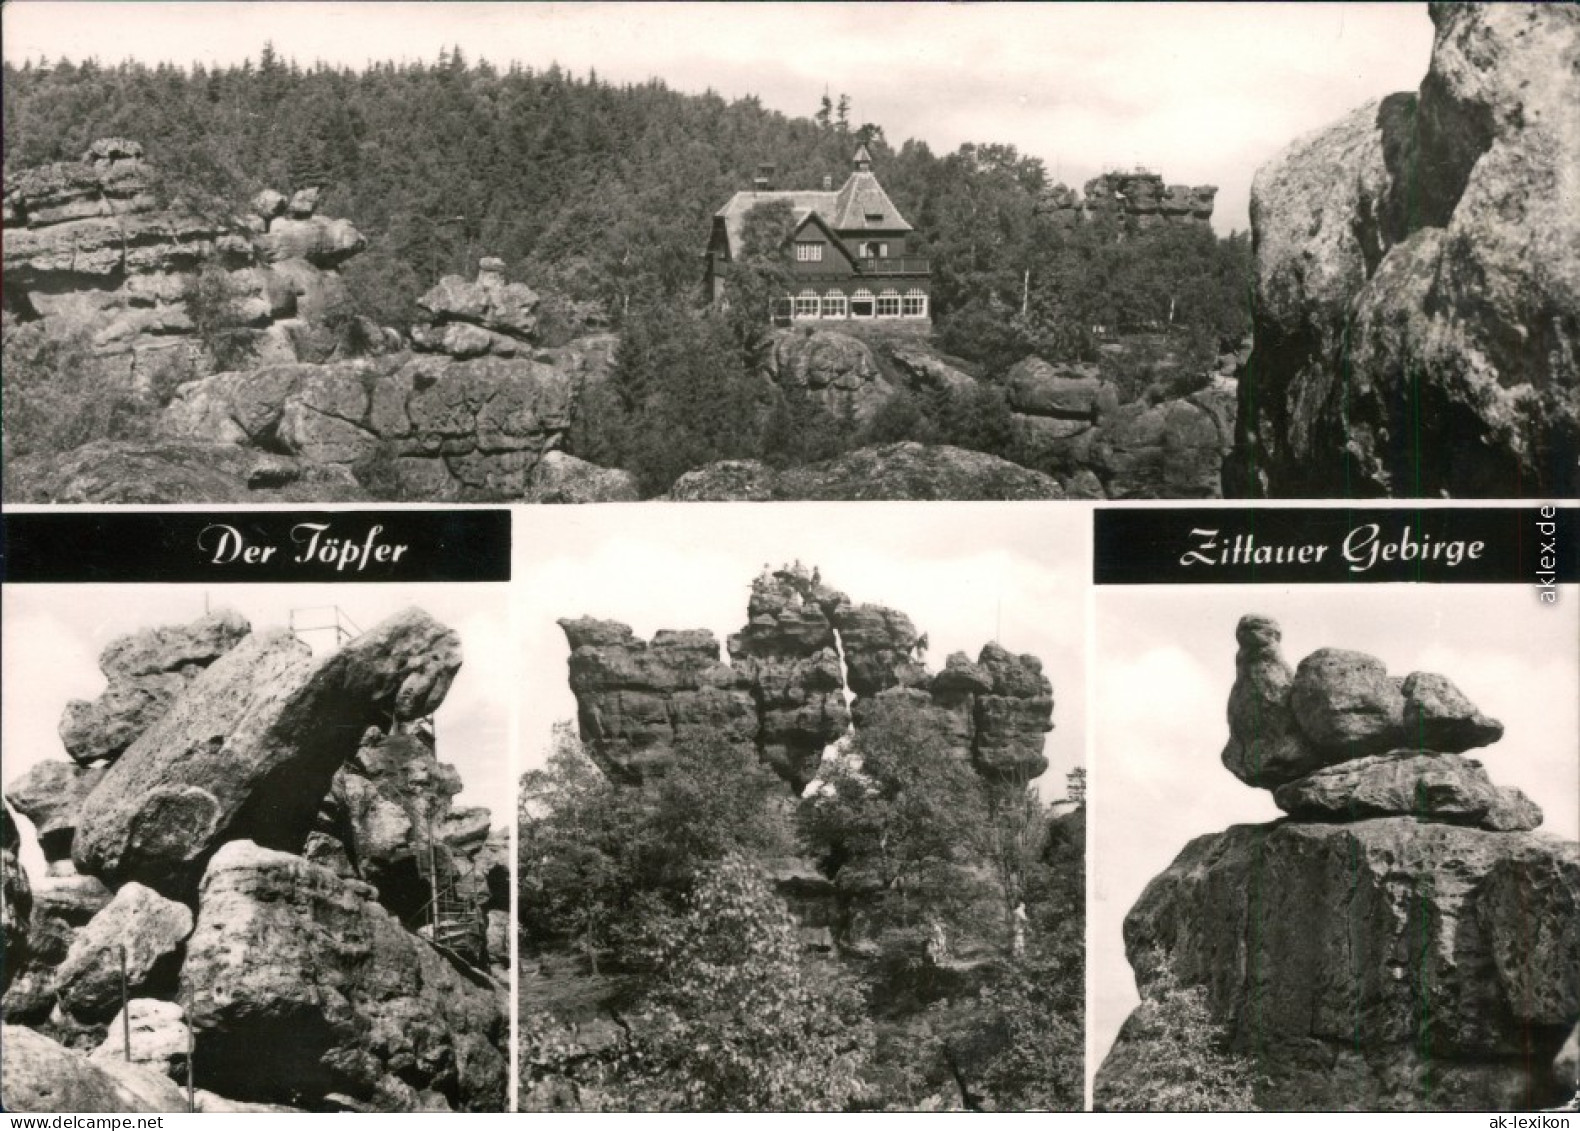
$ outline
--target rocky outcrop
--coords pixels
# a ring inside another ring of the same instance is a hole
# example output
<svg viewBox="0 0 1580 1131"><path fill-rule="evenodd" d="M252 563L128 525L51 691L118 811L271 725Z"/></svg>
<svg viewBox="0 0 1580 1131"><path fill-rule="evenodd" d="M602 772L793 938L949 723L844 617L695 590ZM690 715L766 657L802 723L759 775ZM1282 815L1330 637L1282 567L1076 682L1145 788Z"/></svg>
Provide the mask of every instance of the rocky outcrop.
<svg viewBox="0 0 1580 1131"><path fill-rule="evenodd" d="M300 851L337 768L353 754L366 728L426 717L441 703L460 662L458 637L419 610L409 610L383 622L315 666L306 646L285 630L254 634L202 672L169 711L119 758L83 804L73 855L80 870L118 882L135 879L170 895L190 891L209 856L223 841L247 837L271 846Z"/></svg>
<svg viewBox="0 0 1580 1131"><path fill-rule="evenodd" d="M523 498L526 502L542 504L574 504L608 502L635 502L641 498L636 476L622 469L605 468L558 451L549 451L542 456L530 473Z"/></svg>
<svg viewBox="0 0 1580 1131"><path fill-rule="evenodd" d="M96 441L60 455L32 455L10 462L3 468L6 499L34 503L87 504L163 504L366 501L371 497L343 465L313 465L296 459L232 444L167 439L150 441Z"/></svg>
<svg viewBox="0 0 1580 1131"><path fill-rule="evenodd" d="M1059 227L1072 227L1080 223L1101 219L1143 229L1164 224L1188 225L1206 225L1210 222L1217 190L1215 186L1166 185L1159 174L1139 170L1131 172L1107 172L1087 181L1082 197L1061 183L1044 190L1034 210L1044 221Z"/></svg>
<svg viewBox="0 0 1580 1131"><path fill-rule="evenodd" d="M529 348L537 327L536 309L540 297L524 284L506 282L504 261L494 257L482 257L475 282L453 275L447 276L416 301L430 321L413 329L413 343L416 348L461 359L489 354L510 358Z"/></svg>
<svg viewBox="0 0 1580 1131"><path fill-rule="evenodd" d="M1436 31L1429 70L1419 89L1364 106L1332 126L1297 141L1257 173L1250 203L1256 250L1253 321L1255 348L1241 388L1236 450L1226 468L1228 494L1279 497L1359 495L1525 497L1580 494L1580 370L1576 360L1580 329L1580 182L1580 81L1571 62L1580 45L1580 13L1565 5L1442 5L1430 8Z"/></svg>
<svg viewBox="0 0 1580 1131"><path fill-rule="evenodd" d="M284 1103L340 1095L382 1110L501 1110L505 1098L507 1022L493 988L403 928L377 901L375 890L291 855L235 840L216 853L202 881L197 922L180 976L206 1085L241 1100Z"/></svg>
<svg viewBox="0 0 1580 1131"><path fill-rule="evenodd" d="M0 943L5 947L0 962L0 996L5 993L28 954L28 931L32 908L32 894L27 875L19 859L20 837L9 810L0 805Z"/></svg>
<svg viewBox="0 0 1580 1131"><path fill-rule="evenodd" d="M1215 383L1188 395L1123 401L1118 386L1104 379L1097 364L1052 365L1033 355L1016 364L1006 376L1006 393L1019 459L1062 476L1070 494L1087 494L1076 485L1081 476L1096 478L1098 498L1210 498L1220 496L1222 462L1232 446L1235 414L1233 382Z"/></svg>
<svg viewBox="0 0 1580 1131"><path fill-rule="evenodd" d="M144 1067L178 1082L186 1083L191 1037L183 1009L177 1003L151 998L133 998L128 1001L123 1017L119 1011L109 1024L105 1041L91 1053L90 1059L96 1064L127 1063Z"/></svg>
<svg viewBox="0 0 1580 1131"><path fill-rule="evenodd" d="M906 442L859 450L835 459L780 471L756 460L719 461L680 475L664 498L690 502L753 501L1047 500L1064 498L1066 493L1055 478L992 455L948 446Z"/></svg>
<svg viewBox="0 0 1580 1131"><path fill-rule="evenodd" d="M153 1113L186 1111L185 1097L171 1080L143 1066L106 1059L97 1062L21 1025L5 1024L2 1031L4 1055L0 1057L0 1088L7 1112L28 1113L82 1113L86 1112Z"/></svg>
<svg viewBox="0 0 1580 1131"><path fill-rule="evenodd" d="M227 610L207 615L187 625L146 630L112 641L99 656L99 665L108 683L107 690L94 701L74 700L68 703L60 723L61 739L71 757L81 765L117 757L165 711L190 680L251 632L248 623L234 612Z"/></svg>
<svg viewBox="0 0 1580 1131"><path fill-rule="evenodd" d="M1195 839L1147 888L1124 922L1125 945L1144 996L1161 953L1183 985L1203 987L1210 1016L1255 1070L1257 1103L1265 1110L1500 1110L1550 1107L1569 1098L1574 1082L1558 1078L1553 1063L1580 1014L1580 845L1533 832L1542 814L1522 792L1495 787L1479 764L1454 750L1402 744L1423 736L1459 749L1495 740L1502 732L1442 676L1418 674L1397 682L1371 656L1329 648L1313 654L1293 674L1278 655L1278 627L1262 616L1240 621L1236 684L1230 698L1231 742L1224 759L1243 779L1270 786L1289 820L1237 827ZM1125 1030L1097 1077L1097 1097L1145 1067L1128 1054Z"/></svg>
<svg viewBox="0 0 1580 1131"><path fill-rule="evenodd" d="M509 975L510 845L504 830L491 830L488 809L452 806L462 784L454 768L437 760L432 720L461 662L457 635L415 608L390 618L318 661L287 631L252 632L232 613L121 637L100 658L111 685L197 665L120 756L86 766L44 762L8 788L33 813L50 855L49 873L35 885L25 937L7 941L5 1015L73 1048L94 1050L94 1065L136 1083L156 1072L185 1083L189 1039L197 1044L198 1075L212 1091L198 1095L200 1110L495 1110L502 1106L506 1034L504 987ZM132 1028L133 1064L126 1067L123 1021ZM83 1096L82 1104L120 1104L107 1093ZM279 1045L288 1051L260 1063L257 1052ZM121 1018L122 981L136 999ZM7 912L19 909L7 872ZM189 1020L181 1003L197 1002Z"/></svg>
<svg viewBox="0 0 1580 1131"><path fill-rule="evenodd" d="M565 373L528 358L482 357L467 361L427 355L390 357L325 365L283 365L218 375L184 386L164 412L161 425L173 438L218 438L251 450L284 452L310 466L337 468L349 479L357 476L395 495L433 500L522 498L542 457L556 446L570 422L573 386Z"/></svg>
<svg viewBox="0 0 1580 1131"><path fill-rule="evenodd" d="M348 221L315 216L317 193L293 197L288 216L279 217L276 194L260 194L250 215L203 213L166 196L158 171L144 162L142 146L124 138L96 141L81 159L8 174L5 185L4 296L7 315L23 320L42 319L52 335L85 339L105 376L144 392L176 375L196 375L214 367L198 322L224 326L228 341L258 359L293 360L312 349L310 327L345 301L344 287L334 269L365 246L365 240ZM194 304L212 307L194 316Z"/></svg>
<svg viewBox="0 0 1580 1131"><path fill-rule="evenodd" d="M753 582L746 627L728 639L729 664L721 661L716 638L707 630L661 631L649 645L620 623L587 619L559 621L570 647L570 686L577 699L580 734L590 754L608 776L625 784L641 784L663 774L690 742L725 741L751 749L797 792L815 777L823 752L853 725L859 730L875 707L918 714L950 736L951 744L988 779L1030 781L1047 769L1042 747L1053 711L1053 692L1036 656L1014 656L993 643L985 646L974 664L961 653L950 656L942 672L930 673L923 660L925 641L905 613L871 604L857 605L798 564L760 574ZM847 686L855 701L846 708Z"/></svg>
<svg viewBox="0 0 1580 1131"><path fill-rule="evenodd" d="M178 949L193 929L191 910L134 882L126 884L76 935L65 958L55 972L53 986L60 1007L80 1021L109 1021L120 1004L123 975L127 989L134 993L147 989L167 988L179 960Z"/></svg>
<svg viewBox="0 0 1580 1131"><path fill-rule="evenodd" d="M1503 734L1502 724L1486 717L1445 677L1432 673L1412 673L1401 681L1389 677L1382 662L1364 653L1328 648L1311 653L1292 674L1279 649L1281 632L1270 619L1250 614L1237 626L1237 677L1229 698L1230 737L1222 753L1223 764L1246 784L1271 788L1297 781L1322 768L1393 750L1406 755L1418 749L1454 754L1496 742Z"/></svg>
<svg viewBox="0 0 1580 1131"><path fill-rule="evenodd" d="M883 375L869 345L857 337L833 331L792 329L775 332L767 360L767 374L780 388L808 396L837 419L867 422L896 390Z"/></svg>

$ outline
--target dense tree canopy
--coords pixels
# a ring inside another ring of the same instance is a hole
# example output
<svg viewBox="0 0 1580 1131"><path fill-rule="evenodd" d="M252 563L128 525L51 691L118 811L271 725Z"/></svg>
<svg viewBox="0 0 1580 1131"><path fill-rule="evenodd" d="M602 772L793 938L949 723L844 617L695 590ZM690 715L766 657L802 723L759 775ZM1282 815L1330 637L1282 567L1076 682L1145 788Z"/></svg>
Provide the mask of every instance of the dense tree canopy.
<svg viewBox="0 0 1580 1131"><path fill-rule="evenodd" d="M4 65L4 158L7 171L79 156L96 137L126 136L143 142L170 195L235 203L262 188L325 187L324 211L348 217L369 237L369 249L347 269L361 310L391 325L410 317L412 300L442 273L470 273L481 254L503 255L518 278L577 302L597 302L616 323L645 306L698 302L711 215L768 160L786 188L843 180L857 142L867 142L883 182L934 260L934 312L946 349L997 369L1033 351L1051 359L1090 351L1093 327L1178 326L1236 339L1245 330L1245 240L1218 241L1204 228L1161 228L1125 233L1092 223L1064 231L1039 219L1036 205L1049 180L1041 161L1004 144L968 144L941 158L918 140L891 147L878 124L849 122L847 98L827 99L813 117L793 118L765 109L757 99L682 94L657 81L618 86L560 69L503 68L444 49L433 63L374 63L360 71L283 59L266 44L255 61L226 67L50 62Z"/></svg>

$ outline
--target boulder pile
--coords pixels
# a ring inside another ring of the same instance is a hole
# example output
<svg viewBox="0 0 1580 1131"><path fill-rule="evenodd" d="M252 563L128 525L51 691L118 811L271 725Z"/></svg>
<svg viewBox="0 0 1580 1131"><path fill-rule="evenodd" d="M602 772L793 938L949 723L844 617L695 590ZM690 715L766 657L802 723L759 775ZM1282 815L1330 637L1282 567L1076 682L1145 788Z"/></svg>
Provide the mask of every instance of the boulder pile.
<svg viewBox="0 0 1580 1131"><path fill-rule="evenodd" d="M508 837L491 829L488 810L451 807L461 783L453 768L436 760L431 718L461 664L459 637L420 610L409 608L319 659L287 630L260 632L229 610L121 637L100 654L108 686L96 700L68 703L59 730L72 761L41 762L8 786L5 799L35 825L48 873L31 886L14 859L15 831L6 810L6 1017L24 1036L7 1031L3 1089L12 1110L66 1111L50 1072L108 1104L141 1081L144 1106L102 1110L185 1110L190 1046L209 1110L500 1110L505 1098L508 937ZM466 913L440 920L427 897L436 885L452 892ZM120 1021L123 992L135 1048L125 1049Z"/></svg>
<svg viewBox="0 0 1580 1131"><path fill-rule="evenodd" d="M1126 951L1144 995L1163 954L1183 984L1204 987L1210 1015L1256 1070L1258 1104L1265 1110L1501 1110L1549 1107L1567 1101L1575 1086L1553 1064L1580 1017L1580 845L1533 831L1543 821L1539 808L1518 789L1496 786L1467 751L1498 741L1504 727L1481 713L1447 678L1428 672L1393 678L1375 657L1329 647L1313 652L1292 671L1279 652L1279 627L1265 616L1246 616L1238 624L1237 677L1228 701L1230 736L1222 761L1243 782L1269 790L1288 818L1196 838L1147 888L1124 922ZM1097 1077L1096 1097L1149 1067L1132 1055L1124 1029Z"/></svg>

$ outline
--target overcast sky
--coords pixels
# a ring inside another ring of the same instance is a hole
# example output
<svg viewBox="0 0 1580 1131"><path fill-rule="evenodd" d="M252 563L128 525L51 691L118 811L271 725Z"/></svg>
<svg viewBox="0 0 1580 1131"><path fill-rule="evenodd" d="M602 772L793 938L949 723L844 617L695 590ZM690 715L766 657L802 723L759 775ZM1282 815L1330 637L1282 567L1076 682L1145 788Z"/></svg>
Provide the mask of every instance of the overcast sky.
<svg viewBox="0 0 1580 1131"><path fill-rule="evenodd" d="M0 673L5 709L0 719L0 746L4 752L2 779L7 785L39 761L68 759L56 730L66 703L72 699L95 699L105 688L97 660L105 645L116 638L142 628L190 622L203 614L206 593L214 609L230 607L248 619L254 631L286 626L292 609L337 604L355 625L366 631L397 611L416 605L459 632L464 663L435 718L439 758L456 766L465 785L455 804L489 806L496 828L513 822L510 703L515 690L507 585L126 585L5 585L3 592L3 663ZM43 875L30 824L18 815L27 842L24 860L34 878ZM320 655L334 646L333 632L308 632L302 636Z"/></svg>
<svg viewBox="0 0 1580 1131"><path fill-rule="evenodd" d="M1447 675L1482 711L1505 724L1503 740L1473 753L1496 784L1520 787L1545 810L1543 830L1573 841L1580 836L1580 703L1575 643L1580 637L1580 587L1567 587L1557 608L1537 604L1533 585L1396 585L1105 587L1097 589L1091 797L1089 972L1092 988L1089 1071L1097 1068L1137 998L1121 935L1122 920L1146 886L1196 836L1281 817L1268 791L1244 786L1221 765L1228 695L1235 679L1235 627L1241 615L1254 612L1271 616L1282 624L1284 658L1293 666L1318 647L1339 647L1374 654L1399 678L1419 669Z"/></svg>
<svg viewBox="0 0 1580 1131"><path fill-rule="evenodd" d="M1249 183L1256 167L1299 135L1329 123L1366 100L1418 87L1428 61L1432 31L1424 4L717 4L65 3L13 0L3 7L5 60L55 58L225 63L256 56L264 41L305 65L318 60L359 67L371 60L434 60L445 46L460 45L468 58L543 67L555 61L581 75L594 68L606 81L639 82L656 76L678 90L759 96L765 105L792 115L812 115L824 90L851 95L854 121L881 123L892 143L916 136L941 154L967 141L1011 143L1044 160L1055 178L1077 185L1104 169L1144 164L1174 183L1220 185L1216 228L1247 228Z"/></svg>
<svg viewBox="0 0 1580 1131"><path fill-rule="evenodd" d="M880 604L905 612L929 639L928 664L937 670L951 651L964 651L973 659L994 636L1011 652L1038 655L1055 691L1054 729L1044 746L1051 765L1042 782L1045 796L1062 796L1067 770L1084 762L1084 578L1089 574L1089 514L1082 508L1032 504L807 504L766 507L750 504L547 508L533 513L531 527L518 529L515 574L521 587L525 685L522 729L524 761L529 767L543 764L553 722L575 718L575 701L567 685L568 648L557 619L586 616L623 621L645 640L661 629L712 629L724 652L726 637L744 627L751 582L768 562L774 569L798 559L856 603Z"/></svg>

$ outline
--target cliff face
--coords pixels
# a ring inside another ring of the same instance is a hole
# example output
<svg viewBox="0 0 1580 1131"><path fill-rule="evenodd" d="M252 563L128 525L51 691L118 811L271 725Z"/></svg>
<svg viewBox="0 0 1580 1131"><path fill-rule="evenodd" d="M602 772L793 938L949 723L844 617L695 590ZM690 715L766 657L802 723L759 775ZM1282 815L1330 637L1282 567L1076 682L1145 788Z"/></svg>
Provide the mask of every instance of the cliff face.
<svg viewBox="0 0 1580 1131"><path fill-rule="evenodd" d="M1580 14L1571 5L1441 5L1430 9L1436 32L1430 68L1418 92L1391 96L1293 144L1256 174L1251 203L1255 245L1254 350L1240 393L1236 448L1225 465L1227 495L1287 497L1358 495L1517 497L1580 493L1580 371L1576 361L1580 330L1580 81L1573 62L1580 47Z"/></svg>
<svg viewBox="0 0 1580 1131"><path fill-rule="evenodd" d="M1014 656L990 642L973 664L962 652L949 656L943 671L931 672L924 663L926 641L904 613L876 605L859 605L798 566L763 573L753 582L746 627L728 639L729 664L721 660L718 642L708 630L658 633L650 644L634 638L627 625L587 619L560 621L571 649L570 670L582 740L603 771L616 780L637 785L667 767L691 736L719 736L751 748L798 792L813 778L824 750L875 704L896 705L944 726L959 754L986 776L1030 780L1046 770L1042 735L1052 728L1053 692L1035 656Z"/></svg>
<svg viewBox="0 0 1580 1131"><path fill-rule="evenodd" d="M157 1086L139 1102L163 1103L186 1078L189 1029L199 1077L213 1106L239 1101L323 1110L498 1110L505 1101L508 853L486 810L453 808L461 783L453 768L437 760L429 716L441 705L461 661L459 637L420 610L410 608L317 660L289 631L256 632L233 612L137 633L112 642L99 658L109 686L98 699L67 704L60 733L74 761L42 762L7 787L7 800L36 825L49 870L31 892L14 859L6 814L6 1020L32 1027L29 1058L4 1057L6 1101L34 1095L35 1111L54 1110L48 1072L81 1075L85 1095L116 1093L97 1073L123 1068L119 1020L123 955L134 1026L133 1085L151 1073ZM98 1050L86 1068L63 1046ZM429 902L435 887L450 901L439 916Z"/></svg>
<svg viewBox="0 0 1580 1131"><path fill-rule="evenodd" d="M1164 954L1183 983L1204 987L1211 1016L1256 1069L1259 1105L1268 1110L1483 1110L1553 1106L1568 1099L1574 1085L1556 1074L1553 1061L1580 1017L1580 846L1534 831L1543 815L1520 791L1493 785L1479 764L1454 752L1496 741L1502 732L1443 677L1424 672L1393 680L1372 656L1324 648L1291 671L1278 652L1278 627L1265 617L1245 617L1239 626L1240 658L1229 710L1231 737L1223 761L1242 780L1269 788L1289 819L1199 837L1150 883L1124 923L1125 947L1144 995L1155 973L1153 954ZM1123 1033L1097 1079L1097 1100L1132 1070Z"/></svg>
<svg viewBox="0 0 1580 1131"><path fill-rule="evenodd" d="M347 298L336 268L365 247L365 239L348 221L316 215L318 190L303 190L290 199L274 191L261 194L241 216L215 216L175 202L160 204L158 172L144 161L142 145L126 138L97 140L80 160L20 171L5 180L5 308L10 318L44 321L54 332L83 334L107 376L147 389L172 375L197 376L207 365L191 298L198 275L213 271L214 297L223 297L237 342L265 361L319 359L332 346L313 327Z"/></svg>

